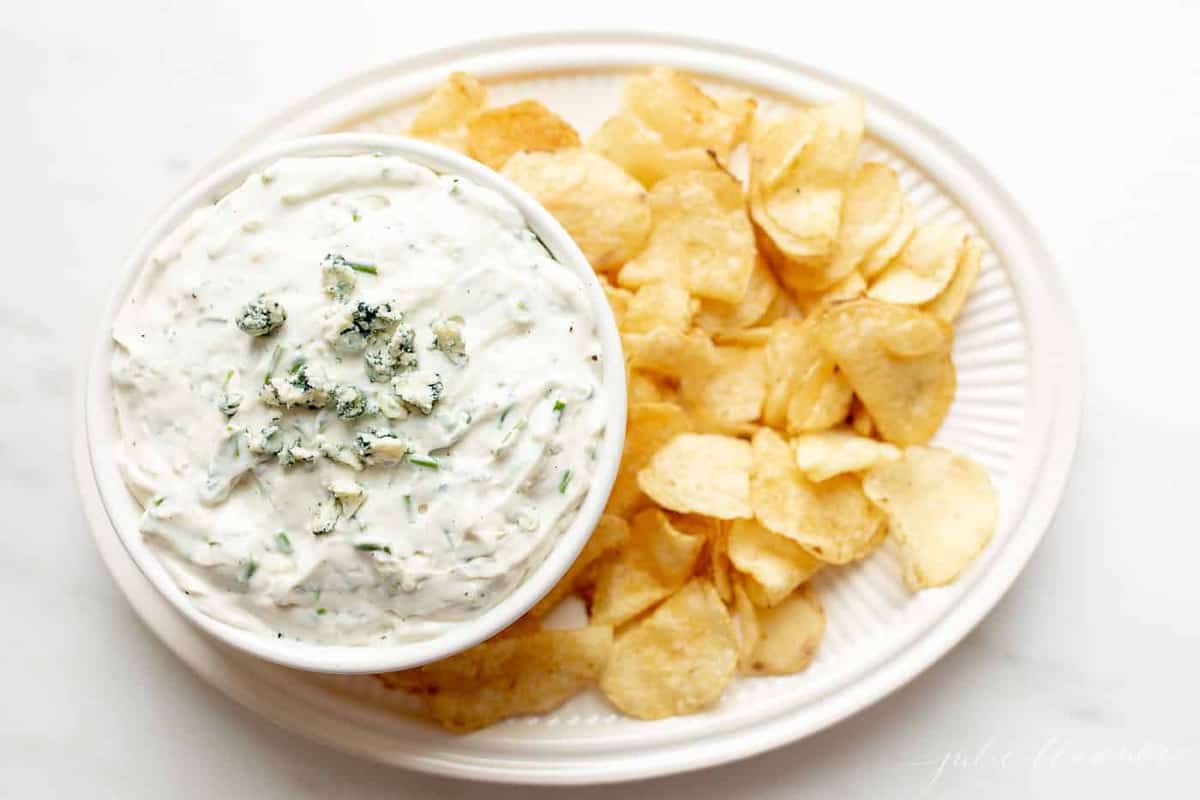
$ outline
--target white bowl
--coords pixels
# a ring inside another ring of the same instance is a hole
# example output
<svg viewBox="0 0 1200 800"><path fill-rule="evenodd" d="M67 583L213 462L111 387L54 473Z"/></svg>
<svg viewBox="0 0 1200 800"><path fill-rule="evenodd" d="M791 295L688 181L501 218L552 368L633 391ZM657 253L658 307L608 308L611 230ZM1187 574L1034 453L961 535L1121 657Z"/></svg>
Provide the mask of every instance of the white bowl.
<svg viewBox="0 0 1200 800"><path fill-rule="evenodd" d="M336 134L294 140L263 147L213 172L169 206L145 234L125 264L88 361L84 387L85 417L84 422L90 469L109 520L135 564L161 594L192 623L227 645L283 666L328 673L368 673L405 669L443 658L478 644L514 622L551 589L572 563L598 521L610 493L622 453L626 410L624 361L616 325L602 289L586 258L560 224L532 197L493 170L446 148L417 140L374 134ZM461 175L504 196L520 210L530 228L541 238L555 258L581 278L597 321L603 356L603 381L607 391L607 429L598 455L595 479L575 519L539 566L508 596L475 618L457 622L444 633L429 640L386 646L323 645L282 640L243 630L205 615L194 606L143 541L138 525L142 509L124 485L114 460L114 445L118 437L110 374L113 346L110 330L117 311L154 246L199 207L213 202L238 186L249 175L283 157L346 155L375 152L401 156L444 174Z"/></svg>

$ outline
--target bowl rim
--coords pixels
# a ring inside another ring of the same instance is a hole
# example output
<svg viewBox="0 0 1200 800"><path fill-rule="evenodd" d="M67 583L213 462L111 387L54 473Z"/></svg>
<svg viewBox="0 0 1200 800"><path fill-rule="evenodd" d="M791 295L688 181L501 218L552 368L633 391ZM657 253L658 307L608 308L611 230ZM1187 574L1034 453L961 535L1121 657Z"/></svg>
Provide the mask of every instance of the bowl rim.
<svg viewBox="0 0 1200 800"><path fill-rule="evenodd" d="M88 447L84 469L95 483L101 506L129 557L158 592L191 623L227 646L283 666L324 673L355 674L392 671L414 667L453 655L486 640L517 620L549 591L573 563L601 517L614 483L623 450L627 401L623 352L616 323L596 273L562 225L533 197L493 169L441 145L395 135L340 132L269 143L223 165L194 182L159 213L124 262L106 304L95 342L90 346L83 383L83 433ZM362 155L376 152L403 157L440 174L459 175L499 194L518 208L526 223L542 240L554 257L581 279L597 326L603 360L602 381L608 389L605 433L599 449L594 480L571 523L549 550L542 562L502 600L477 617L452 624L447 631L434 638L385 646L326 645L271 638L210 617L192 603L143 539L135 524L142 508L133 497L116 467L113 448L118 432L111 385L112 323L156 245L197 209L226 195L253 173L283 158Z"/></svg>

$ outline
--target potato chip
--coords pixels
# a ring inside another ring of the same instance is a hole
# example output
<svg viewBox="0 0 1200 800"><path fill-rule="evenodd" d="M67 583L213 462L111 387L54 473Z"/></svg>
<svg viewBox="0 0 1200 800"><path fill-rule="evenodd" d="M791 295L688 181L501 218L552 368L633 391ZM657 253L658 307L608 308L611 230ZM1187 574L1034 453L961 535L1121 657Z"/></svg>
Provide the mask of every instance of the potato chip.
<svg viewBox="0 0 1200 800"><path fill-rule="evenodd" d="M661 327L646 333L626 333L621 338L627 364L632 369L639 369L659 375L680 379L685 375L698 373L705 374L711 369L717 358L716 349L709 338L700 331L693 331L686 334L671 328Z"/></svg>
<svg viewBox="0 0 1200 800"><path fill-rule="evenodd" d="M827 105L796 111L771 119L756 120L751 139L751 216L770 244L770 255L782 281L794 289L812 290L824 288L842 276L827 272L840 231L846 191L851 179L863 133L863 106L861 98L850 97Z"/></svg>
<svg viewBox="0 0 1200 800"><path fill-rule="evenodd" d="M730 525L728 533L728 556L733 566L740 572L753 578L762 592L762 605L771 606L780 602L821 568L822 563L793 540L768 530L756 520L735 520Z"/></svg>
<svg viewBox="0 0 1200 800"><path fill-rule="evenodd" d="M482 110L486 103L487 95L485 89L475 77L463 72L454 72L441 84L437 87L421 106L410 125L409 133L415 137L436 142L462 152L467 152L467 136L466 125L469 119Z"/></svg>
<svg viewBox="0 0 1200 800"><path fill-rule="evenodd" d="M578 133L565 121L536 100L527 100L480 112L467 121L467 144L470 155L495 170L500 170L515 153L537 151L550 152L578 148L582 145Z"/></svg>
<svg viewBox="0 0 1200 800"><path fill-rule="evenodd" d="M745 292L741 300L735 303L728 303L716 300L703 300L696 321L699 326L712 334L748 328L756 324L767 314L781 290L773 274L763 259L755 258L754 266Z"/></svg>
<svg viewBox="0 0 1200 800"><path fill-rule="evenodd" d="M619 165L629 174L648 188L669 175L696 170L719 169L715 155L700 147L693 147L675 150L668 148L660 135L631 113L621 113L607 120L588 140L587 147Z"/></svg>
<svg viewBox="0 0 1200 800"><path fill-rule="evenodd" d="M634 293L627 307L622 332L643 333L659 328L667 328L684 333L690 329L692 319L699 307L699 302L690 296L686 290L677 286L663 283L643 285Z"/></svg>
<svg viewBox="0 0 1200 800"><path fill-rule="evenodd" d="M699 711L715 703L734 676L738 660L737 633L727 610L710 581L695 577L686 586L617 638L600 682L601 689L613 704L623 712L639 719L656 719Z"/></svg>
<svg viewBox="0 0 1200 800"><path fill-rule="evenodd" d="M896 173L887 165L869 161L859 168L846 190L841 223L837 241L830 264L824 270L825 278L838 281L858 269L868 255L881 245L902 221L905 200Z"/></svg>
<svg viewBox="0 0 1200 800"><path fill-rule="evenodd" d="M811 661L824 634L825 624L824 610L812 589L806 585L772 608L760 608L758 612L759 639L751 657L751 670L756 673L779 675L793 674L806 668Z"/></svg>
<svg viewBox="0 0 1200 800"><path fill-rule="evenodd" d="M653 212L653 229L645 249L622 267L618 275L618 285L633 289L657 281L684 287L697 297L731 303L740 302L747 291L755 263L754 235L745 212L741 186L735 178L722 171L709 170L676 174L659 181L649 193L649 202Z"/></svg>
<svg viewBox="0 0 1200 800"><path fill-rule="evenodd" d="M874 422L866 408L858 397L854 397L851 408L850 417L850 424L853 430L861 436L869 437L873 436L875 429Z"/></svg>
<svg viewBox="0 0 1200 800"><path fill-rule="evenodd" d="M714 332L712 336L714 342L718 345L724 345L736 347L757 348L765 347L770 335L771 328L765 326L736 330L729 330Z"/></svg>
<svg viewBox="0 0 1200 800"><path fill-rule="evenodd" d="M728 558L727 545L727 533L724 527L719 527L717 533L709 538L708 557L708 573L723 602L730 603L734 601L733 586L734 578L732 564Z"/></svg>
<svg viewBox="0 0 1200 800"><path fill-rule="evenodd" d="M618 267L643 248L651 227L651 212L644 189L617 166L598 155L584 150L564 150L556 152L518 152L504 164L503 174L534 196L564 227L576 242L595 270L604 271Z"/></svg>
<svg viewBox="0 0 1200 800"><path fill-rule="evenodd" d="M766 392L766 370L764 354L761 348L723 347L716 347L716 357L710 370L704 373L696 372L683 375L680 385L681 395L689 407L701 415L724 425L735 426L739 423L752 422L760 417Z"/></svg>
<svg viewBox="0 0 1200 800"><path fill-rule="evenodd" d="M681 532L671 525L664 513L658 509L645 509L633 517L629 544L617 556L601 565L598 572L591 607L591 623L616 626L634 617L672 594L690 579L705 542L703 537Z"/></svg>
<svg viewBox="0 0 1200 800"><path fill-rule="evenodd" d="M966 243L966 234L959 226L940 224L920 226L894 261L877 277L867 290L867 297L895 304L918 305L932 300L949 285Z"/></svg>
<svg viewBox="0 0 1200 800"><path fill-rule="evenodd" d="M982 253L982 245L978 239L971 237L967 241L961 255L953 277L949 285L936 297L921 308L946 323L953 323L965 304L980 272Z"/></svg>
<svg viewBox="0 0 1200 800"><path fill-rule="evenodd" d="M473 731L512 716L550 711L599 679L608 663L613 644L611 628L595 626L574 630L547 630L529 635L494 639L450 658L419 668L419 681L429 715L448 729L458 733Z"/></svg>
<svg viewBox="0 0 1200 800"><path fill-rule="evenodd" d="M816 403L834 368L834 364L819 347L814 322L791 317L776 320L771 327L769 337L764 351L768 385L762 416L766 424L779 429L786 426L789 413L801 418Z"/></svg>
<svg viewBox="0 0 1200 800"><path fill-rule="evenodd" d="M677 512L700 514L721 519L751 517L749 476L751 463L751 448L746 441L728 436L684 433L678 435L655 453L648 463L638 474L638 486L658 505Z"/></svg>
<svg viewBox="0 0 1200 800"><path fill-rule="evenodd" d="M821 385L812 404L806 407L797 401L789 404L786 420L786 428L789 433L795 433L824 430L835 426L843 422L849 414L853 399L853 391L841 372L835 369Z"/></svg>
<svg viewBox="0 0 1200 800"><path fill-rule="evenodd" d="M670 403L631 404L628 409L625 443L621 462L606 509L607 513L625 517L646 506L649 502L638 485L637 475L655 453L663 447L677 435L691 430L693 425L688 415L680 406Z"/></svg>
<svg viewBox="0 0 1200 800"><path fill-rule="evenodd" d="M647 403L673 403L675 399L675 391L665 380L643 372L632 370L627 377L628 406Z"/></svg>
<svg viewBox="0 0 1200 800"><path fill-rule="evenodd" d="M996 530L998 512L997 499L987 471L969 458L940 448L913 446L904 449L901 459L877 465L866 474L863 484L867 496L887 514L891 531L900 546L904 580L911 590L947 585L955 579L987 545Z"/></svg>
<svg viewBox="0 0 1200 800"><path fill-rule="evenodd" d="M595 562L606 554L624 547L630 538L630 526L623 518L603 513L589 539L572 565L555 586L528 612L530 616L523 619L541 617L550 612L562 599L576 590L582 577Z"/></svg>
<svg viewBox="0 0 1200 800"><path fill-rule="evenodd" d="M743 671L750 671L753 663L753 655L760 637L760 627L758 619L758 611L750 599L741 581L733 581L731 616L737 636L739 668Z"/></svg>
<svg viewBox="0 0 1200 800"><path fill-rule="evenodd" d="M945 416L954 397L957 379L950 355L952 330L942 322L943 340L936 349L916 357L902 357L893 353L900 343L889 331L903 329L915 320L935 319L915 309L864 299L829 307L817 319L817 334L822 350L836 362L854 391L869 411L883 439L899 445L923 443L935 433ZM927 324L917 330L928 330Z"/></svg>
<svg viewBox="0 0 1200 800"><path fill-rule="evenodd" d="M872 279L886 268L898 255L910 241L917 228L916 214L908 200L903 200L900 220L887 238L867 255L860 266L860 271L867 280Z"/></svg>
<svg viewBox="0 0 1200 800"><path fill-rule="evenodd" d="M624 330L625 317L634 294L628 290L614 286L601 276L600 283L613 314L618 330Z"/></svg>
<svg viewBox="0 0 1200 800"><path fill-rule="evenodd" d="M853 271L826 289L808 292L796 291L792 293L798 306L806 317L817 314L823 308L832 304L864 296L867 289L867 282L858 271Z"/></svg>
<svg viewBox="0 0 1200 800"><path fill-rule="evenodd" d="M754 515L765 528L795 541L825 563L843 564L861 558L873 549L884 518L864 495L859 478L851 475L839 475L820 483L811 482L798 469L789 445L772 429L760 429L753 438L753 466L751 476L751 496Z"/></svg>
<svg viewBox="0 0 1200 800"><path fill-rule="evenodd" d="M724 161L743 135L757 104L749 95L730 93L719 102L703 92L691 79L676 71L665 67L655 67L646 74L631 77L624 86L624 107L661 136L666 147L672 150L695 148L711 151Z"/></svg>
<svg viewBox="0 0 1200 800"><path fill-rule="evenodd" d="M792 442L798 468L812 481L820 482L839 474L864 471L882 462L896 460L900 455L900 450L893 445L860 436L846 429L838 429L799 435Z"/></svg>

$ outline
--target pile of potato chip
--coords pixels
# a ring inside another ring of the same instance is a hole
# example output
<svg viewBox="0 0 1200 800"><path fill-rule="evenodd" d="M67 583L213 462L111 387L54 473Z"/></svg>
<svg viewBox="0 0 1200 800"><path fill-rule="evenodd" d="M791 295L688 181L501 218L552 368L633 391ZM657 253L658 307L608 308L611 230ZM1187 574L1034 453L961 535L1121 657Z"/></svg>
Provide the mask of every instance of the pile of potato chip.
<svg viewBox="0 0 1200 800"><path fill-rule="evenodd" d="M622 712L646 720L696 712L714 704L737 674L791 674L808 666L824 634L824 611L808 580L820 570L865 558L891 533L900 548L905 582L913 591L952 582L991 539L997 520L996 496L986 471L968 458L924 444L936 433L954 397L953 324L980 270L981 244L958 226L919 223L891 167L858 159L865 128L861 98L766 113L749 94L710 95L678 71L657 67L627 80L621 109L585 142L568 123L534 100L488 109L484 86L459 72L433 92L412 123L411 134L451 146L500 171L540 200L573 236L599 275L621 332L628 370L628 421L623 461L603 519L569 573L525 618L495 639L444 661L381 679L424 698L428 715L453 731L467 732L510 716L548 711L593 684ZM543 629L539 621L571 594L586 604L589 626L576 630ZM747 182L730 173L731 158L744 147L750 157Z"/></svg>

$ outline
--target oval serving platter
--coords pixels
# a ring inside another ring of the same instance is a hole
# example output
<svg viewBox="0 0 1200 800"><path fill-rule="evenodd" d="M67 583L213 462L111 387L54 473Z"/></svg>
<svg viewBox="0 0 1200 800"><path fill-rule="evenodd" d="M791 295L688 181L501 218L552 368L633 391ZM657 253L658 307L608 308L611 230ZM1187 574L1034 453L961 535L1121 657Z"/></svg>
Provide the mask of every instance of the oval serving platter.
<svg viewBox="0 0 1200 800"><path fill-rule="evenodd" d="M820 574L815 581L829 619L825 638L810 668L796 676L741 679L706 713L648 723L622 717L597 694L581 696L551 714L511 720L470 736L455 736L410 715L407 699L366 676L328 676L285 669L233 652L195 628L158 595L127 556L100 503L87 443L87 416L82 393L77 406L76 469L87 515L106 565L141 617L180 658L217 689L289 730L339 749L393 765L462 778L518 783L583 784L653 777L728 762L803 738L857 712L913 678L951 648L985 616L1019 574L1051 521L1065 485L1076 442L1083 399L1079 341L1052 265L1034 230L1006 194L958 145L889 99L804 65L742 48L667 35L590 33L534 35L488 41L403 59L327 89L258 128L207 167L205 173L270 141L337 131L402 133L420 101L452 70L467 70L485 80L494 104L537 98L587 134L617 109L622 80L629 72L654 63L678 67L709 85L750 89L764 102L817 102L851 91L866 98L868 138L862 154L895 167L921 221L942 220L968 224L987 244L980 278L958 323L954 354L960 384L954 405L935 442L967 453L989 469L1000 498L1000 528L986 551L953 586L912 595L903 587L895 549L889 544L856 566ZM82 380L106 364L90 363Z"/></svg>

